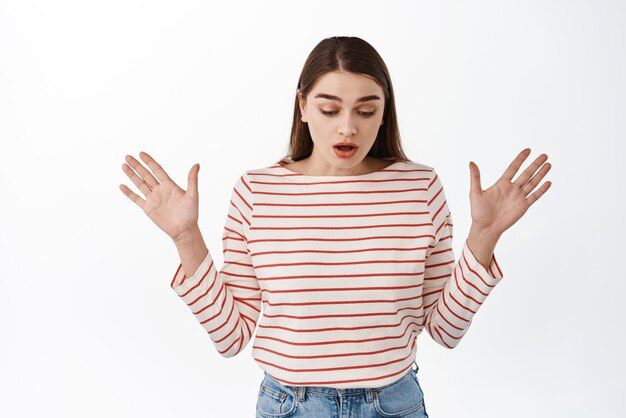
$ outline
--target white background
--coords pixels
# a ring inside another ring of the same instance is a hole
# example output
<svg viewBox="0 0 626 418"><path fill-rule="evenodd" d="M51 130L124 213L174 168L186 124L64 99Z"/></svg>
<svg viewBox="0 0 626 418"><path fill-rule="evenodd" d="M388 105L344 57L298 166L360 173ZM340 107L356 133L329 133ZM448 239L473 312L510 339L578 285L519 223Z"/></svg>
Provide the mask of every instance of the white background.
<svg viewBox="0 0 626 418"><path fill-rule="evenodd" d="M168 285L180 261L172 241L118 189L121 182L138 191L121 169L125 154L150 153L184 189L190 166L200 162L200 227L216 263L222 264L221 236L232 186L244 170L271 165L286 153L297 78L309 52L324 36L356 35L370 42L387 62L394 83L403 146L409 158L435 167L443 181L455 224L455 250L458 255L469 229L469 160L481 168L484 189L494 183L517 153L529 145L532 159L545 152L554 166L546 178L554 185L500 240L495 251L505 276L478 313L462 342L452 351L437 345L425 331L418 338L419 376L430 417L619 417L625 406L624 275L626 90L626 4L619 1L392 1L230 2L113 0L108 2L0 0L0 275L0 417L253 417L262 372L250 357L251 343L236 358L222 358L201 326Z"/></svg>

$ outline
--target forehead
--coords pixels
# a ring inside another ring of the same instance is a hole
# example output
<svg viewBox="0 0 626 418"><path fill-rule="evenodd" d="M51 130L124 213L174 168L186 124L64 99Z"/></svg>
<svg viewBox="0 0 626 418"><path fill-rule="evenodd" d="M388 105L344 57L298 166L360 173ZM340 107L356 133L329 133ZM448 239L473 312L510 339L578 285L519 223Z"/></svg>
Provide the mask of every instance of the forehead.
<svg viewBox="0 0 626 418"><path fill-rule="evenodd" d="M341 71L334 71L325 74L319 77L310 92L310 97L314 97L316 93L324 93L334 95L339 97L346 101L353 101L360 97L367 95L377 95L383 98L383 90L373 79L365 75L356 73Z"/></svg>

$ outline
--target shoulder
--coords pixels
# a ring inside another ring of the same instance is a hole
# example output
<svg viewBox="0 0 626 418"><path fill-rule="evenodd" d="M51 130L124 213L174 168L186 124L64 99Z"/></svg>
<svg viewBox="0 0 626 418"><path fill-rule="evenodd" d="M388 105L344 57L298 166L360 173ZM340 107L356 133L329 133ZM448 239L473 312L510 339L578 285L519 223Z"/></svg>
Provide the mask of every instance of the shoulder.
<svg viewBox="0 0 626 418"><path fill-rule="evenodd" d="M397 169L404 170L415 171L415 172L427 174L436 172L435 171L434 167L420 162L412 161L399 161L394 165Z"/></svg>
<svg viewBox="0 0 626 418"><path fill-rule="evenodd" d="M263 176L274 175L283 167L277 163L267 166L260 166L255 168L251 168L247 169L242 172L241 176L247 180L253 180L262 178Z"/></svg>
<svg viewBox="0 0 626 418"><path fill-rule="evenodd" d="M280 160L273 164L251 168L244 170L241 175L246 181L250 180L252 182L270 178L271 176L275 176L284 175L290 171L284 169L285 165L292 165L295 163L285 160Z"/></svg>
<svg viewBox="0 0 626 418"><path fill-rule="evenodd" d="M272 176L279 175L281 166L277 164L274 164L270 166L262 166L254 168L249 168L239 172L235 182L235 189L245 188L250 193L254 193L255 185L264 182Z"/></svg>
<svg viewBox="0 0 626 418"><path fill-rule="evenodd" d="M435 191L444 188L440 176L434 166L419 162L409 161L403 161L395 164L394 167L399 171L409 173L413 179L413 177L423 182L424 190L428 193L435 193Z"/></svg>

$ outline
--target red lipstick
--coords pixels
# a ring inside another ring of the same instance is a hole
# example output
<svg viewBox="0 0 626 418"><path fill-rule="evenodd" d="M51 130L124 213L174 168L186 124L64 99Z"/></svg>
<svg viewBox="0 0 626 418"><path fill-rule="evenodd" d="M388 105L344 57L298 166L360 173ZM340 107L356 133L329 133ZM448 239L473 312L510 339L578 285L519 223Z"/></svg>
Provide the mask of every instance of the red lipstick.
<svg viewBox="0 0 626 418"><path fill-rule="evenodd" d="M352 143L348 142L339 142L341 143L333 144L333 148L336 154L340 158L345 159L353 157L358 149L358 146Z"/></svg>

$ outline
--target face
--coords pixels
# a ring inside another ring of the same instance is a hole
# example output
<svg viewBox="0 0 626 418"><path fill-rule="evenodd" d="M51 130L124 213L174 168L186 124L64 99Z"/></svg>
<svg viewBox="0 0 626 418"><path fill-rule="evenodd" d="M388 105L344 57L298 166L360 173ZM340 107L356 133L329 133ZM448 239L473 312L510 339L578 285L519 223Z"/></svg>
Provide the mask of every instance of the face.
<svg viewBox="0 0 626 418"><path fill-rule="evenodd" d="M363 75L344 71L333 71L320 76L308 94L306 100L300 99L300 109L303 121L307 123L313 142L313 150L308 162L309 170L320 175L348 175L366 171L371 164L371 158L366 157L376 138L379 129L383 122L384 104L385 100L383 90L373 79ZM348 154L336 151L335 145L342 142L352 144L357 147L355 152Z"/></svg>

